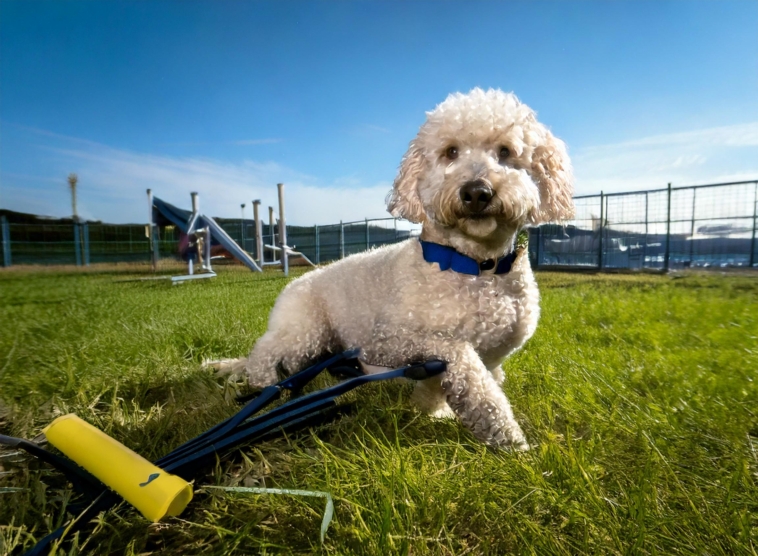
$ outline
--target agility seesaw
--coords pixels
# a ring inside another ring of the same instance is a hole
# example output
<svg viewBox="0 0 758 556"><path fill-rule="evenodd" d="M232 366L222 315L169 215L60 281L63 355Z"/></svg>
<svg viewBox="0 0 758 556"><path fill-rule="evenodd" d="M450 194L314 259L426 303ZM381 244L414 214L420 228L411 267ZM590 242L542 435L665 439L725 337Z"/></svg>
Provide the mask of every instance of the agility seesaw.
<svg viewBox="0 0 758 556"><path fill-rule="evenodd" d="M446 369L446 362L433 360L375 374L363 374L358 357L360 349L352 349L336 355L265 388L236 414L152 463L72 414L59 417L44 429L48 441L67 457L62 457L27 440L0 435L0 444L22 449L55 467L67 477L82 498L75 503L69 503L66 510L77 518L39 541L25 556L47 555L54 543L82 528L96 515L125 500L151 521L156 522L166 516L179 515L191 501L193 493L190 482L206 464L215 461L216 454L227 453L236 447L254 442L281 431L323 422L337 415L336 398L363 384L397 378L420 380L440 374ZM304 395L301 390L325 369L337 378L348 378L334 386ZM285 389L291 393L286 402L262 414L255 415L280 398Z"/></svg>

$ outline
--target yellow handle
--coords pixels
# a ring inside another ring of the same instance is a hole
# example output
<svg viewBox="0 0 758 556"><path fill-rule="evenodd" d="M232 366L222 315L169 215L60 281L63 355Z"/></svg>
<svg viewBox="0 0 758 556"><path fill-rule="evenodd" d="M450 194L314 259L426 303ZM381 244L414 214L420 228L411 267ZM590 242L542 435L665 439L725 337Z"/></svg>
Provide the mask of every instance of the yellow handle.
<svg viewBox="0 0 758 556"><path fill-rule="evenodd" d="M57 418L43 430L49 442L68 457L119 494L145 517L156 523L166 515L174 516L180 514L191 500L193 495L192 486L180 477L167 473L74 414L69 414Z"/></svg>

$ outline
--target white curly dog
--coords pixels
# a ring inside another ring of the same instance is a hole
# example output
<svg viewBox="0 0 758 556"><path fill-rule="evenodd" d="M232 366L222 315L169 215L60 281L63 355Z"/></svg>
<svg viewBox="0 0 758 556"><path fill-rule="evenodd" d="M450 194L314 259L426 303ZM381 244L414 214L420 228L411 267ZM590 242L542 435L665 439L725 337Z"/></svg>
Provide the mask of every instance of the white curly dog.
<svg viewBox="0 0 758 556"><path fill-rule="evenodd" d="M357 254L308 273L289 284L277 300L270 316L268 331L257 341L248 359L228 360L216 368L246 373L252 386L261 387L277 382L279 372L294 373L326 353L360 346L366 366L397 367L415 361L437 358L448 362L445 373L418 383L412 397L419 407L439 417L454 414L478 439L492 446L528 449L528 444L501 386L504 378L500 363L533 335L539 316L539 294L526 253L516 247L517 233L527 225L569 218L573 213L573 176L565 145L536 120L535 113L512 94L476 88L467 94L452 94L430 113L404 156L388 201L388 210L394 215L422 225L421 237Z"/></svg>

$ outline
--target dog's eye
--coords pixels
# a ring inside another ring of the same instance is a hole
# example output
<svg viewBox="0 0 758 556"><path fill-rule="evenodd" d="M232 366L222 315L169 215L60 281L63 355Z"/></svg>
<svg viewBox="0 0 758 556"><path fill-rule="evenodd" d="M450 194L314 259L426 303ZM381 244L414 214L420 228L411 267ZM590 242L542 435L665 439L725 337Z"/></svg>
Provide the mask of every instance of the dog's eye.
<svg viewBox="0 0 758 556"><path fill-rule="evenodd" d="M445 154L445 155L448 159L453 160L457 159L458 155L458 148L455 146L451 146L446 149Z"/></svg>
<svg viewBox="0 0 758 556"><path fill-rule="evenodd" d="M499 153L499 157L500 161L503 161L509 157L511 153L509 148L504 146L502 148L501 146Z"/></svg>

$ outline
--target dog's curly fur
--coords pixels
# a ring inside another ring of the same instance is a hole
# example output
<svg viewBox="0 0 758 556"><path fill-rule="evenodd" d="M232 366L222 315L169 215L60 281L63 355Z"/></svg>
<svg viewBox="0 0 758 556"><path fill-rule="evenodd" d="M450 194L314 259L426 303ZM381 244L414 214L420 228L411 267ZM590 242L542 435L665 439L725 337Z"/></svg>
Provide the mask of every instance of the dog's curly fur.
<svg viewBox="0 0 758 556"><path fill-rule="evenodd" d="M279 297L270 316L268 331L258 340L249 357L226 365L231 371L244 369L252 386L264 386L277 382L277 371L296 372L326 352L362 347L362 359L373 365L391 367L436 357L448 362L448 370L440 376L418 383L413 397L418 406L438 416L454 415L487 445L529 448L503 391L501 363L533 334L539 317L539 294L526 253L521 253L508 274L496 275L490 270L475 276L440 270L438 264L424 261L419 240L411 240L358 254L309 273L290 283ZM467 94L452 94L431 112L404 157L387 204L391 214L423 225L421 239L447 245L478 261L500 257L512 250L518 232L527 225L569 218L572 214L573 176L565 145L536 120L535 113L512 94L476 88ZM494 194L484 210L473 215L462 200L461 186L477 180ZM457 157L448 156L455 146Z"/></svg>

